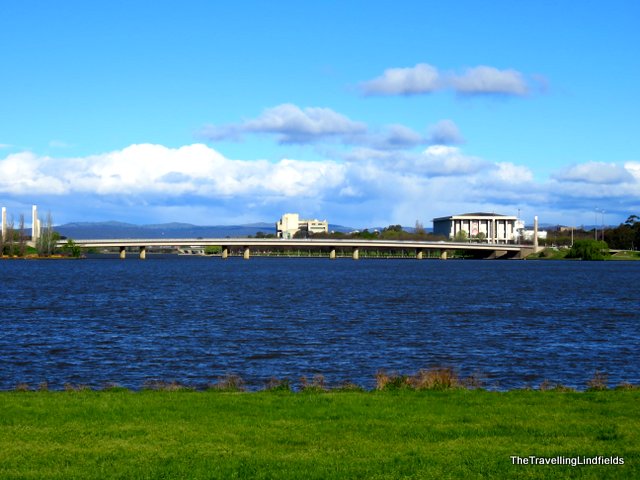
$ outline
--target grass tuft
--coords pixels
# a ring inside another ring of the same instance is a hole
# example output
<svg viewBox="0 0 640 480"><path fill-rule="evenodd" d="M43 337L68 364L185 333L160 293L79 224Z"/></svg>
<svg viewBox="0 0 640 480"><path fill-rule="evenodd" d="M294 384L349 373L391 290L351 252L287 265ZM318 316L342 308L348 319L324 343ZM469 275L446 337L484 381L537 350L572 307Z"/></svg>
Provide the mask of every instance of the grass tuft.
<svg viewBox="0 0 640 480"><path fill-rule="evenodd" d="M225 375L226 376L219 378L217 382L212 384L207 385L209 390L214 390L228 392L240 392L245 390L244 384L245 386L244 380L240 376L232 374Z"/></svg>
<svg viewBox="0 0 640 480"><path fill-rule="evenodd" d="M287 378L281 380L273 377L265 384L265 390L272 392L292 392L291 384L289 379Z"/></svg>
<svg viewBox="0 0 640 480"><path fill-rule="evenodd" d="M350 381L345 381L340 385L336 387L333 388L332 391L341 392L365 392L365 389L357 384Z"/></svg>
<svg viewBox="0 0 640 480"><path fill-rule="evenodd" d="M175 380L170 382L159 380L150 380L145 382L143 388L144 390L167 391L190 391L194 390L193 388L185 385L181 384Z"/></svg>
<svg viewBox="0 0 640 480"><path fill-rule="evenodd" d="M327 390L325 382L325 378L322 374L315 374L310 382L305 376L300 378L300 382L301 386L300 390L303 392L312 393L326 392Z"/></svg>
<svg viewBox="0 0 640 480"><path fill-rule="evenodd" d="M463 386L454 370L445 366L444 368L432 368L428 370L419 370L417 374L409 378L409 382L412 387L417 390L443 390L459 388Z"/></svg>
<svg viewBox="0 0 640 480"><path fill-rule="evenodd" d="M401 375L396 372L388 373L383 370L379 370L376 374L376 389L384 391L412 389L411 379L406 375Z"/></svg>
<svg viewBox="0 0 640 480"><path fill-rule="evenodd" d="M541 391L566 392L575 392L576 390L570 387L564 385L560 383L554 383L546 379L540 384L539 390Z"/></svg>
<svg viewBox="0 0 640 480"><path fill-rule="evenodd" d="M608 376L606 373L596 370L593 377L587 383L587 391L602 391L608 389Z"/></svg>
<svg viewBox="0 0 640 480"><path fill-rule="evenodd" d="M617 390L636 390L640 389L640 386L631 384L632 383L627 382L623 382L621 383L614 388Z"/></svg>
<svg viewBox="0 0 640 480"><path fill-rule="evenodd" d="M75 385L71 383L65 383L64 386L64 390L68 392L74 392L87 391L91 389L88 385L82 384Z"/></svg>

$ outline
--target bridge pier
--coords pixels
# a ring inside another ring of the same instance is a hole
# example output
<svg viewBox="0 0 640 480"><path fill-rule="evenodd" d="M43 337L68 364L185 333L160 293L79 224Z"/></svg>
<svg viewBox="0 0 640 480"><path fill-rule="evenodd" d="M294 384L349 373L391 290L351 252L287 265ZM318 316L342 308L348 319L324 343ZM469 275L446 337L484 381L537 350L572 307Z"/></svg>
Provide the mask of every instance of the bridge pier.
<svg viewBox="0 0 640 480"><path fill-rule="evenodd" d="M352 254L353 260L359 260L359 249L358 247L354 247L353 249L353 253Z"/></svg>
<svg viewBox="0 0 640 480"><path fill-rule="evenodd" d="M416 249L416 259L421 260L423 259L423 249Z"/></svg>
<svg viewBox="0 0 640 480"><path fill-rule="evenodd" d="M119 258L121 259L125 259L126 257L126 247L122 246L120 247L119 248Z"/></svg>
<svg viewBox="0 0 640 480"><path fill-rule="evenodd" d="M145 246L141 246L140 248L139 257L141 260L145 260L146 258L146 248Z"/></svg>
<svg viewBox="0 0 640 480"><path fill-rule="evenodd" d="M221 254L221 258L223 259L227 259L229 255L229 247L227 246L222 246Z"/></svg>
<svg viewBox="0 0 640 480"><path fill-rule="evenodd" d="M245 260L249 260L250 258L250 248L247 246L245 246L244 249L243 257Z"/></svg>
<svg viewBox="0 0 640 480"><path fill-rule="evenodd" d="M443 260L447 260L448 254L447 250L441 250L440 255L440 259Z"/></svg>
<svg viewBox="0 0 640 480"><path fill-rule="evenodd" d="M330 259L335 260L336 258L336 248L333 247L332 246L329 255L329 257Z"/></svg>

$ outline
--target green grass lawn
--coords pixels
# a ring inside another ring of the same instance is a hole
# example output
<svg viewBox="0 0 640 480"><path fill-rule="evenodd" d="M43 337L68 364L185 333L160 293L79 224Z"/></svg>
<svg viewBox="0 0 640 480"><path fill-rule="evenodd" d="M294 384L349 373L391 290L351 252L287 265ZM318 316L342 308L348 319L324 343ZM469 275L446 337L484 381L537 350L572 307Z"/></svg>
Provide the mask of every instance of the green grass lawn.
<svg viewBox="0 0 640 480"><path fill-rule="evenodd" d="M640 478L640 390L612 390L595 392L516 391L499 393L464 389L443 391L351 392L314 393L154 391L0 392L0 479L140 478L307 478L318 479L341 478L613 478ZM511 455L554 457L623 456L624 466L570 466L512 465Z"/></svg>
<svg viewBox="0 0 640 480"><path fill-rule="evenodd" d="M634 251L621 251L611 255L610 259L613 260L640 260L640 252Z"/></svg>

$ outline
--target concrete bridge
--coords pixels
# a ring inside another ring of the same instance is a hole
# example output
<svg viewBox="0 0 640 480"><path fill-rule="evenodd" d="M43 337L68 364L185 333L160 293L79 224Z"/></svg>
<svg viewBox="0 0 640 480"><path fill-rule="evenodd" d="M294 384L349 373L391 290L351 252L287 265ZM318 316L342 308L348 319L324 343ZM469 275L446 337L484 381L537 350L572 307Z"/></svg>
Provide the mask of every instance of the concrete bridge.
<svg viewBox="0 0 640 480"><path fill-rule="evenodd" d="M406 250L413 251L416 259L422 259L425 251L438 251L440 259L447 259L450 251L463 251L468 252L480 258L524 258L536 250L532 245L475 243L461 242L434 242L407 240L318 239L243 238L198 238L194 239L102 239L74 240L79 247L94 248L119 248L121 259L126 257L126 248L139 248L139 258L146 259L146 252L148 247L191 247L222 246L221 257L224 259L228 258L231 248L241 249L245 260L250 258L252 248L273 249L321 249L328 250L329 259L335 259L337 250L350 249L353 260L359 259L361 249L376 250ZM67 241L59 241L58 246L63 247Z"/></svg>

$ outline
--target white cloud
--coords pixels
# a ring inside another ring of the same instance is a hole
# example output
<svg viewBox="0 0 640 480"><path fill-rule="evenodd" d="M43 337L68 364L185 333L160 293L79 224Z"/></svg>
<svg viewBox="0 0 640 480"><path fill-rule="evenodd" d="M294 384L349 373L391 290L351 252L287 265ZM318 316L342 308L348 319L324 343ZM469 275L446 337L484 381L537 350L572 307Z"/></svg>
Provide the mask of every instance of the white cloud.
<svg viewBox="0 0 640 480"><path fill-rule="evenodd" d="M344 115L327 108L308 108L302 109L292 104L283 104L266 110L257 118L248 120L242 123L218 126L207 126L201 132L201 136L208 140L240 140L245 134L271 134L276 136L280 143L310 143L335 139L345 145L357 145L386 150L394 150L410 148L426 144L426 137L405 125L393 124L370 130L365 123L354 121Z"/></svg>
<svg viewBox="0 0 640 480"><path fill-rule="evenodd" d="M64 193L66 188L62 179L53 175L48 174L47 171L52 169L53 160L47 157L39 157L29 152L24 152L9 155L4 159L0 161L0 192L15 195L21 195L44 192L48 193L57 194Z"/></svg>
<svg viewBox="0 0 640 480"><path fill-rule="evenodd" d="M433 145L418 153L390 149L356 148L341 160L306 161L298 159L264 160L234 160L205 145L199 144L170 148L160 145L141 144L102 154L75 158L55 158L24 152L0 157L0 197L28 205L38 203L43 211L51 210L55 219L140 221L149 223L167 221L196 221L202 224L237 223L241 221L272 221L285 211L294 211L355 227L401 223L411 226L417 218L426 223L435 216L485 209L512 214L519 208L531 212L592 212L594 205L623 218L640 210L640 162L630 161L623 165L588 163L576 165L547 181L535 180L530 168L509 162L493 162L467 154L455 146Z"/></svg>
<svg viewBox="0 0 640 480"><path fill-rule="evenodd" d="M519 166L509 162L501 162L496 164L496 169L494 173L494 176L501 181L510 184L518 184L533 182L533 173L527 166Z"/></svg>
<svg viewBox="0 0 640 480"><path fill-rule="evenodd" d="M441 88L440 81L440 74L436 68L428 64L420 63L413 67L405 68L389 68L379 77L361 84L361 89L365 95L409 95L427 93L432 92Z"/></svg>
<svg viewBox="0 0 640 480"><path fill-rule="evenodd" d="M453 75L450 80L451 85L457 93L472 95L481 94L526 95L528 91L527 85L521 73L512 69L502 70L487 66L480 66L467 69L465 73L461 75Z"/></svg>
<svg viewBox="0 0 640 480"><path fill-rule="evenodd" d="M417 158L416 165L423 173L431 176L462 176L476 173L488 167L490 163L478 158L462 154L459 148L450 146L438 145L434 145L429 147Z"/></svg>
<svg viewBox="0 0 640 480"><path fill-rule="evenodd" d="M429 133L427 139L429 143L439 145L452 145L464 143L464 139L461 134L456 124L452 120L444 119L429 128Z"/></svg>
<svg viewBox="0 0 640 480"><path fill-rule="evenodd" d="M567 182L575 182L591 184L618 184L633 181L634 176L631 172L633 171L633 164L630 165L630 170L624 166L620 166L612 163L596 162L590 162L582 164L574 165L553 176L555 179Z"/></svg>
<svg viewBox="0 0 640 480"><path fill-rule="evenodd" d="M304 143L322 139L362 133L366 131L366 124L351 120L347 117L328 108L311 107L302 109L292 104L282 104L267 109L257 118L248 120L240 124L234 124L223 126L209 126L202 130L202 136L210 140L237 139L248 133L265 133L278 135L280 143Z"/></svg>
<svg viewBox="0 0 640 480"><path fill-rule="evenodd" d="M640 162L633 162L632 161L624 163L624 168L638 181L640 181Z"/></svg>
<svg viewBox="0 0 640 480"><path fill-rule="evenodd" d="M178 197L184 195L195 195L208 198L254 195L301 196L320 196L333 187L341 184L344 173L344 166L335 162L308 162L286 159L274 163L263 160L245 161L227 159L216 151L202 144L197 144L174 149L158 145L141 144L130 146L122 150L81 158L55 159L48 157L38 157L31 153L12 154L0 161L0 192L21 195L30 194L69 195L78 193L104 195L164 195L168 197Z"/></svg>
<svg viewBox="0 0 640 480"><path fill-rule="evenodd" d="M530 91L523 74L513 69L500 70L494 67L482 65L467 69L461 74L453 72L445 73L440 73L436 67L422 63L410 68L391 68L384 71L383 75L374 79L364 82L360 86L362 92L366 95L406 95L423 94L446 90L452 90L459 94L468 95L507 95L524 96ZM541 77L536 75L536 79Z"/></svg>
<svg viewBox="0 0 640 480"><path fill-rule="evenodd" d="M344 139L344 143L366 146L373 149L388 150L394 150L409 149L427 143L426 138L414 130L403 125L396 124L394 125L389 125L378 131L363 135L355 135Z"/></svg>

